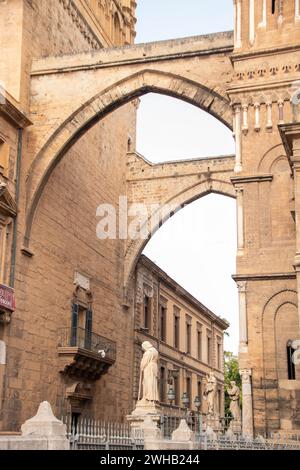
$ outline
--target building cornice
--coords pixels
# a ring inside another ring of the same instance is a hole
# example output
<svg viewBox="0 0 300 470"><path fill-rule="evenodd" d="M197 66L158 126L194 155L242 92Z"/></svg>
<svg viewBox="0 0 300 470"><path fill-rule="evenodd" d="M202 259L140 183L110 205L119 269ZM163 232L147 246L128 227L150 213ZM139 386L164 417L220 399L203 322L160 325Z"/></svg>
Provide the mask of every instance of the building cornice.
<svg viewBox="0 0 300 470"><path fill-rule="evenodd" d="M276 280L295 279L296 277L296 273L294 272L289 272L287 273L272 273L250 274L240 274L232 275L232 279L237 282L242 281L253 281L272 280Z"/></svg>
<svg viewBox="0 0 300 470"><path fill-rule="evenodd" d="M14 125L18 128L24 128L32 125L32 123L21 109L18 102L7 92L2 88L0 86L0 113L2 114L11 121L12 121Z"/></svg>
<svg viewBox="0 0 300 470"><path fill-rule="evenodd" d="M271 174L257 174L255 175L244 175L231 177L230 179L233 184L234 185L239 184L243 184L260 182L264 182L269 181L270 183L273 179L273 175Z"/></svg>
<svg viewBox="0 0 300 470"><path fill-rule="evenodd" d="M229 323L221 318L210 310L181 286L164 271L160 268L152 261L143 254L140 258L139 262L145 266L157 275L160 281L167 285L182 298L186 300L189 303L195 308L199 310L209 318L211 322L216 323L222 330L226 330L229 326Z"/></svg>

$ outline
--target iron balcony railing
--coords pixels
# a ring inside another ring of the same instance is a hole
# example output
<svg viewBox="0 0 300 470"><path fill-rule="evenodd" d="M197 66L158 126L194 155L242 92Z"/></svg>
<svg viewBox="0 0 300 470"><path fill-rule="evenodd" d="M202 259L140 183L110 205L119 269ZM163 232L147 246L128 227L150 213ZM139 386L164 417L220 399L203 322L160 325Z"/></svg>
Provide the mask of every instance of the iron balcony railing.
<svg viewBox="0 0 300 470"><path fill-rule="evenodd" d="M98 354L104 359L108 359L112 361L116 361L116 343L113 341L83 328L67 328L63 328L59 329L58 334L59 342L58 347L75 347L87 350Z"/></svg>

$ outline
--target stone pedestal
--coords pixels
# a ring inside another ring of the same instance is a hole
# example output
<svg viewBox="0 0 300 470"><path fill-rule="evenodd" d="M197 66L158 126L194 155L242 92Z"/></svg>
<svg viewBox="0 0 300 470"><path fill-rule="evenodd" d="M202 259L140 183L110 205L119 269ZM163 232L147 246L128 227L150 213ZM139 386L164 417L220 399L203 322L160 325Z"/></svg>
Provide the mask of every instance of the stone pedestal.
<svg viewBox="0 0 300 470"><path fill-rule="evenodd" d="M172 441L190 442L194 442L195 440L195 434L189 427L185 419L182 419L179 426L172 434Z"/></svg>
<svg viewBox="0 0 300 470"><path fill-rule="evenodd" d="M130 422L132 429L143 429L144 431L145 425L145 421L149 427L150 421L154 423L157 428L160 422L161 416L161 409L160 405L154 402L149 402L145 400L138 401L135 409L132 414L127 416L127 420Z"/></svg>
<svg viewBox="0 0 300 470"><path fill-rule="evenodd" d="M240 373L242 380L242 394L243 398L242 417L242 433L244 437L253 438L254 431L253 426L253 411L252 394L252 390L251 377L252 373L250 369L245 369L240 371Z"/></svg>
<svg viewBox="0 0 300 470"><path fill-rule="evenodd" d="M232 420L230 424L230 425L229 429L235 434L241 434L242 430L242 426L241 421L236 420Z"/></svg>
<svg viewBox="0 0 300 470"><path fill-rule="evenodd" d="M220 421L219 416L217 415L207 415L206 420L206 425L205 427L206 433L208 428L215 432L216 433L220 432L222 427Z"/></svg>
<svg viewBox="0 0 300 470"><path fill-rule="evenodd" d="M0 450L70 450L70 444L66 436L66 426L54 416L50 405L47 401L40 404L37 414L32 418L27 420L21 427L22 435L11 435L3 433L0 437Z"/></svg>

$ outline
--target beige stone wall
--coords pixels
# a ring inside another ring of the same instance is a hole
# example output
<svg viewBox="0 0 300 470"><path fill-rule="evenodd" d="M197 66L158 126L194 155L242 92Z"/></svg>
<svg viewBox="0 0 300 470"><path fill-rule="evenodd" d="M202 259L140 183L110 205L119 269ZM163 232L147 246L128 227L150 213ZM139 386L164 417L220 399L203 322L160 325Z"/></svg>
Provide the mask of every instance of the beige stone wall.
<svg viewBox="0 0 300 470"><path fill-rule="evenodd" d="M124 251L123 242L100 242L96 237L96 209L100 203L111 203L117 206L119 194L125 194L125 177L128 134L134 137L136 107L129 104L104 120L85 135L68 153L57 167L46 185L36 218L36 228L34 236L35 256L31 259L21 253L26 199L26 168L29 152L30 131L25 131L23 137L21 187L18 226L17 262L15 282L17 309L9 326L5 326L1 334L7 343L7 365L5 369L0 422L1 429L16 430L24 420L33 413L40 401L48 398L57 413L71 409L66 403L66 388L75 380L60 376L58 362L58 328L70 326L75 269L91 277L91 287L94 298L93 308L94 314L93 330L97 333L117 341L117 357L116 364L102 381L92 385L94 399L86 411L100 417L121 418L130 411L131 390L129 384L132 344L130 337L132 329L130 313L122 310L123 263ZM1 55L9 57L5 63L7 78L16 80L7 87L26 108L29 96L28 74L32 59L37 57L90 50L101 47L96 42L98 31L83 26L66 6L67 2L58 0L31 2L16 1L1 5L0 17L5 23L5 27L1 28L1 34L10 34L10 26L20 34L18 41L1 41ZM9 184L14 196L14 179L17 145L17 133L8 123L0 121L1 134L11 142L12 148L10 155ZM9 43L13 50L3 50ZM3 9L7 9L8 22ZM18 72L12 74L12 68Z"/></svg>
<svg viewBox="0 0 300 470"><path fill-rule="evenodd" d="M122 310L122 271L124 251L123 242L114 240L100 241L96 236L96 209L100 203L111 203L117 206L119 194L124 192L125 157L127 146L128 127L132 126L128 118L133 108L129 105L132 109L124 108L106 119L97 127L90 130L64 158L52 174L44 191L35 221L34 242L35 256L31 259L19 255L16 288L18 310L14 314L8 341L8 367L5 402L3 414L5 428L15 429L36 407L39 401L46 400L54 404L56 414L67 409L65 391L72 380L60 377L58 362L58 329L71 326L71 303L73 298L75 269L85 274L91 279L91 290L93 297L93 332L117 341L117 361L108 374L96 384L91 410L99 417L123 417L130 409L131 390L128 386L131 364L131 343L132 326L130 313ZM126 115L127 127L123 124Z"/></svg>

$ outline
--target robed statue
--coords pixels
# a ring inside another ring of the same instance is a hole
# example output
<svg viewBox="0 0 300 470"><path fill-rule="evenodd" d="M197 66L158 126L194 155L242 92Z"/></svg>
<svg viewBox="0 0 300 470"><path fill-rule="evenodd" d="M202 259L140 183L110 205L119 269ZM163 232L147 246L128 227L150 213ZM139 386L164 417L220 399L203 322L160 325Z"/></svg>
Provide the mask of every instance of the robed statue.
<svg viewBox="0 0 300 470"><path fill-rule="evenodd" d="M141 362L140 369L140 378L138 399L143 401L152 402L159 402L158 383L158 366L159 354L155 347L150 343L150 342L146 341L142 343L142 348L144 352Z"/></svg>
<svg viewBox="0 0 300 470"><path fill-rule="evenodd" d="M215 414L215 404L216 394L217 382L215 377L211 372L206 378L206 386L204 392L207 402L207 409L208 415L212 415L211 416Z"/></svg>
<svg viewBox="0 0 300 470"><path fill-rule="evenodd" d="M231 388L227 387L227 392L230 398L230 410L234 421L236 421L240 422L241 420L241 413L239 399L240 401L240 390L235 381L231 381L230 384Z"/></svg>

